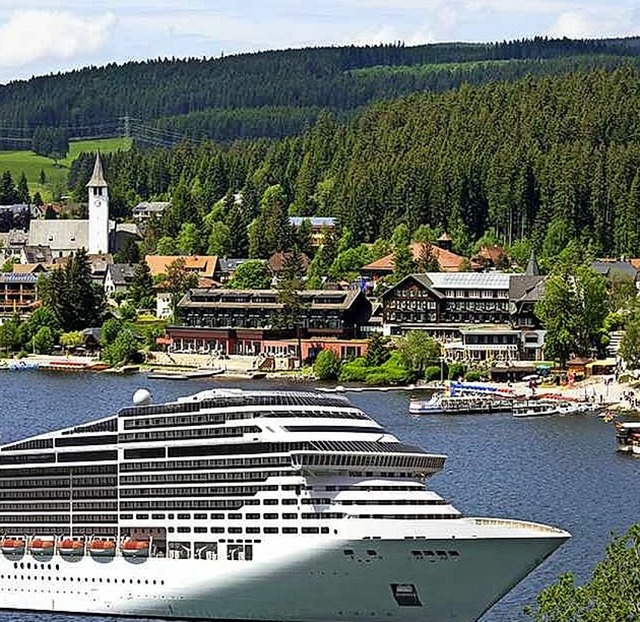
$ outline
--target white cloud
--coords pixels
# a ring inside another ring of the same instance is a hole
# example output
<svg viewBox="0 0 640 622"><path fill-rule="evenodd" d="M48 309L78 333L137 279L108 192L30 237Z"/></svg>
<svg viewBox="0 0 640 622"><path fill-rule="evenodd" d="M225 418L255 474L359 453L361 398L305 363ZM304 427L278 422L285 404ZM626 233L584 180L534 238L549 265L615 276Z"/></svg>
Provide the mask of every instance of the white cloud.
<svg viewBox="0 0 640 622"><path fill-rule="evenodd" d="M637 33L639 23L638 16L633 11L625 10L585 10L565 11L558 16L547 34L554 37L583 38L595 38L629 36Z"/></svg>
<svg viewBox="0 0 640 622"><path fill-rule="evenodd" d="M65 12L49 10L15 10L9 17L8 21L0 25L0 66L13 67L27 65L36 61L47 59L70 59L100 50L108 39L110 30L116 21L114 15L109 13L97 18L84 19Z"/></svg>

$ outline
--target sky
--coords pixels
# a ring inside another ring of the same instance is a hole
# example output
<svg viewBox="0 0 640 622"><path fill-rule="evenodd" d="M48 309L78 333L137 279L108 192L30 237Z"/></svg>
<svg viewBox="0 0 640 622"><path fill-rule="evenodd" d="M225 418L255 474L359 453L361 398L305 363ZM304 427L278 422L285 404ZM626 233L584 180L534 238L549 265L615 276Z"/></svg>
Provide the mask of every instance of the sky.
<svg viewBox="0 0 640 622"><path fill-rule="evenodd" d="M87 66L163 57L217 57L236 53L311 46L388 43L402 41L406 45L453 41L498 41L541 35L577 38L595 38L640 35L640 3L636 0L0 0L0 83Z"/></svg>

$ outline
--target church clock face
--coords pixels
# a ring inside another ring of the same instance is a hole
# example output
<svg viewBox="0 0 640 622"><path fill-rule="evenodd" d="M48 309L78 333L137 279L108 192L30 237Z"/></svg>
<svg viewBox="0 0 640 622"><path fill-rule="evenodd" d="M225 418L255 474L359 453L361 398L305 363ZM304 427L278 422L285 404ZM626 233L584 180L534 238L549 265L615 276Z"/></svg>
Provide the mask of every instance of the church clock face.
<svg viewBox="0 0 640 622"><path fill-rule="evenodd" d="M103 205L103 201L101 198L97 198L94 203L96 207L102 207Z"/></svg>

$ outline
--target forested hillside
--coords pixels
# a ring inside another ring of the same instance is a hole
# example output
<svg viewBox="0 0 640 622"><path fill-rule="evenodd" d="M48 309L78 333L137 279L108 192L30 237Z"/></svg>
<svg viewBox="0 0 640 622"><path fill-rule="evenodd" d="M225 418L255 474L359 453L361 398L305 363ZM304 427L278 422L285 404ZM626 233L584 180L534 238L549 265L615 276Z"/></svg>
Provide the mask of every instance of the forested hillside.
<svg viewBox="0 0 640 622"><path fill-rule="evenodd" d="M421 224L448 229L458 250L467 251L474 240L491 230L509 244L521 238L531 239L537 249L550 254L573 238L592 245L597 254L640 256L640 74L634 63L612 70L596 70L461 88L441 94L414 94L398 100L374 104L346 123L337 121L328 113L322 113L313 127L303 135L276 141L241 141L224 148L208 141L198 146L185 144L172 150L134 150L107 157L106 168L116 212L125 216L136 199L172 195L175 209L163 226L174 235L182 222L193 222L205 239L214 222L234 219L232 231L240 233L237 209L223 208L211 213L214 203L228 192L245 191L246 203L243 217L246 225L258 212L258 201L270 186L281 185L283 206L292 214L334 216L354 235L354 243L389 237L398 223L405 222L412 231ZM71 171L71 182L80 197L92 166L91 155L77 161Z"/></svg>
<svg viewBox="0 0 640 622"><path fill-rule="evenodd" d="M492 44L442 44L408 47L400 44L364 47L311 48L238 55L214 59L156 60L89 68L0 86L0 148L26 146L36 127L65 128L71 137L111 135L123 129L122 116L132 116L134 131L140 119L147 125L144 134L150 142L169 142L184 135L197 139L207 137L219 141L250 137L282 137L300 132L314 123L321 109L329 109L340 118L347 118L363 106L382 99L391 99L414 92L443 91L465 84L479 84L499 80L514 80L525 75L555 75L578 69L619 66L626 59L639 57L635 40L582 41L538 39Z"/></svg>

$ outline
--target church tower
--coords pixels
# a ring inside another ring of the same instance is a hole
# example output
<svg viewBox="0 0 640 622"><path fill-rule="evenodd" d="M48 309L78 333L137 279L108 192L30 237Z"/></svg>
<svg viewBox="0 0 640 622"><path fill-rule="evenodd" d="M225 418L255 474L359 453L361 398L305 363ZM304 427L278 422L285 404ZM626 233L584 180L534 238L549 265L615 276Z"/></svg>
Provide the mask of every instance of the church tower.
<svg viewBox="0 0 640 622"><path fill-rule="evenodd" d="M89 219L88 230L88 254L105 254L109 252L109 201L107 184L104 178L102 164L99 154L97 153L92 177L86 185L88 189L88 215Z"/></svg>

